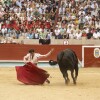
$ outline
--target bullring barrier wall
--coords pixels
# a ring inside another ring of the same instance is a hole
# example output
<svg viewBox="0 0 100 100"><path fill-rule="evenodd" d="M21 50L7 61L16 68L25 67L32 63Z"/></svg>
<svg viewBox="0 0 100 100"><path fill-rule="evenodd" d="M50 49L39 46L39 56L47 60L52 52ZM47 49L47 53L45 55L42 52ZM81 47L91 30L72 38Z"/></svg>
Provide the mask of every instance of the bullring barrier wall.
<svg viewBox="0 0 100 100"><path fill-rule="evenodd" d="M49 57L42 59L39 60L46 61L53 59L51 60L56 60L56 57L59 51L60 52L62 50L69 48L73 49L76 53L79 59L82 60L82 46L80 45L30 45L26 44L28 45L24 44L0 44L0 60L23 60L23 56L24 56L28 53L29 49L33 48L35 51L36 52L38 52L42 54L46 54L48 52L53 48L54 48L54 51Z"/></svg>
<svg viewBox="0 0 100 100"><path fill-rule="evenodd" d="M23 61L23 57L27 54L30 49L34 49L36 53L37 52L43 54L45 54L51 50L53 47L54 49L54 50L52 54L48 57L43 59L40 59L40 61L46 61L53 60L57 60L57 58L56 58L58 53L62 50L69 48L73 49L76 53L80 61L82 61L82 45L34 45L30 44L32 45L24 44L0 44L0 61L4 60L5 61L10 61L14 60L19 61ZM85 49L86 54L84 56L85 59L84 62L85 67L100 67L100 58L96 59L93 55L93 50L95 49Z"/></svg>

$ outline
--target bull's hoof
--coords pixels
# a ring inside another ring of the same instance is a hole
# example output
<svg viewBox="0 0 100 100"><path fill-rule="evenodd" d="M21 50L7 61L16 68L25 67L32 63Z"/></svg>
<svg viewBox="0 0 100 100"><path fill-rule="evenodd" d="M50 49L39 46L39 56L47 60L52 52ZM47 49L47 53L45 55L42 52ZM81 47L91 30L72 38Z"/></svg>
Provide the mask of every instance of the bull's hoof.
<svg viewBox="0 0 100 100"><path fill-rule="evenodd" d="M65 84L69 84L70 82L70 80L69 79L65 81Z"/></svg>
<svg viewBox="0 0 100 100"><path fill-rule="evenodd" d="M75 77L75 81L77 81L77 77Z"/></svg>
<svg viewBox="0 0 100 100"><path fill-rule="evenodd" d="M68 84L67 80L65 83L66 84Z"/></svg>
<svg viewBox="0 0 100 100"><path fill-rule="evenodd" d="M76 81L73 81L74 85L76 85Z"/></svg>
<svg viewBox="0 0 100 100"><path fill-rule="evenodd" d="M73 83L76 85L77 78L76 76L73 80Z"/></svg>

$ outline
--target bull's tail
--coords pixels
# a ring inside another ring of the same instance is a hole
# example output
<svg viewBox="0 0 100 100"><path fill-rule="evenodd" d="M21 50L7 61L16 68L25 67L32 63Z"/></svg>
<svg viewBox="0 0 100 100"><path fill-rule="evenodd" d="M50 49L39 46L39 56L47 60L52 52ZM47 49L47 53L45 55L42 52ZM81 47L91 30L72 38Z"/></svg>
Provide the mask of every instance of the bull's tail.
<svg viewBox="0 0 100 100"><path fill-rule="evenodd" d="M78 58L78 63L81 68L82 66L82 64L80 60Z"/></svg>

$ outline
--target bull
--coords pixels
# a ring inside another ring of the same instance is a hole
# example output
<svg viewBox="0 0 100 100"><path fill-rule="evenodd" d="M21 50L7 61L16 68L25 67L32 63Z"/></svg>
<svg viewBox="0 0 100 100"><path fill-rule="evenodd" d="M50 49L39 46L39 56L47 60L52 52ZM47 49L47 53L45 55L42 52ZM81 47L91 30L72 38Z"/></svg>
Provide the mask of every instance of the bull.
<svg viewBox="0 0 100 100"><path fill-rule="evenodd" d="M64 79L65 79L65 84L67 84L71 81L70 80L68 76L68 72L66 71L70 70L71 72L71 76L73 80L73 83L76 84L76 82L78 74L78 59L76 53L71 49L66 49L58 53L57 57L57 61L51 61L49 63L51 62L51 64L54 64L52 63L57 64L58 62L59 68L62 74ZM74 74L75 72L75 76Z"/></svg>

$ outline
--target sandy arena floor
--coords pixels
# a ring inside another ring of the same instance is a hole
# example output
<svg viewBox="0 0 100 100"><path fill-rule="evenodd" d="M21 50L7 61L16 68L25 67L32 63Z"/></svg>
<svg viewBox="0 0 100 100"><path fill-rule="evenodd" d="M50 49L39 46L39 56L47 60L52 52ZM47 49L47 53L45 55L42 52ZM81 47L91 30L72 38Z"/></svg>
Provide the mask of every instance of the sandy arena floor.
<svg viewBox="0 0 100 100"><path fill-rule="evenodd" d="M16 80L16 73L15 68L4 68L0 67L0 100L100 100L100 68L80 68L79 73L78 79L77 81L77 85L73 85L72 80L70 74L70 72L67 73L69 73L70 81L69 85L65 85L64 80L61 73L60 72L58 68L43 68L46 69L51 75L52 76L48 79L52 82L49 84L45 83L44 85L25 85Z"/></svg>

